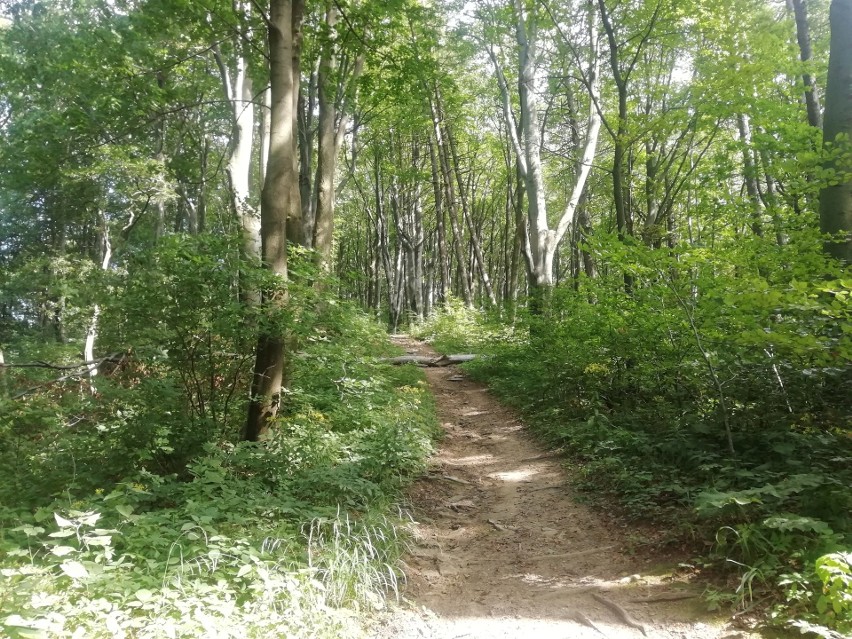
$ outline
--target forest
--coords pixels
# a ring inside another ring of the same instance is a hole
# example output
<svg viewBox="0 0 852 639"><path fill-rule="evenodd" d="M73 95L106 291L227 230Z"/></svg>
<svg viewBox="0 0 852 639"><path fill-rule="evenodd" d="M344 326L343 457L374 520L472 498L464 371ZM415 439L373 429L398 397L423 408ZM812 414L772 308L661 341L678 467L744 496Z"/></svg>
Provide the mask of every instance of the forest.
<svg viewBox="0 0 852 639"><path fill-rule="evenodd" d="M476 355L462 369L522 416L539 441L562 454L583 501L636 531L636 546L687 559L704 587L703 605L769 628L833 639L852 631L852 0L3 0L0 11L0 637L356 637L362 621L404 596L404 554L411 542L405 489L425 472L443 432L422 370L394 364L390 334L409 333L441 352Z"/></svg>

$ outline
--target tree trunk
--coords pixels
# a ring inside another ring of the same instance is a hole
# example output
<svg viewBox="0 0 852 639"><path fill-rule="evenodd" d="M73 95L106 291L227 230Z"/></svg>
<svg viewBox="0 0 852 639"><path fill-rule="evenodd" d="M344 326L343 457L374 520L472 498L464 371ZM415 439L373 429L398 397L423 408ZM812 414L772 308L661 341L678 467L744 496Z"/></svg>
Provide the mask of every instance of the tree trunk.
<svg viewBox="0 0 852 639"><path fill-rule="evenodd" d="M270 154L268 160L266 178L261 196L261 225L263 265L283 284L287 279L287 240L288 220L301 216L295 115L298 81L296 76L298 49L297 41L302 15L302 0L270 0L268 35L270 58L271 109L270 124ZM278 412L282 386L285 382L286 350L286 336L273 326L265 328L258 341L248 416L243 435L244 440L257 441L264 437ZM269 314L277 314L288 302L286 290L264 291L263 304Z"/></svg>
<svg viewBox="0 0 852 639"><path fill-rule="evenodd" d="M436 223L439 279L440 283L439 298L442 303L446 302L448 292L450 285L450 279L446 244L445 219L443 205L443 191L441 183L435 144L430 137L429 143L431 171L434 195L434 200Z"/></svg>
<svg viewBox="0 0 852 639"><path fill-rule="evenodd" d="M351 70L339 63L335 39L331 34L322 49L318 74L318 141L317 198L313 234L313 247L317 252L318 263L322 271L330 272L333 240L335 202L336 195L335 184L338 158L348 124L347 111L349 98L362 71L364 62L363 55L357 58ZM339 17L337 6L329 1L326 7L325 23L332 35Z"/></svg>
<svg viewBox="0 0 852 639"><path fill-rule="evenodd" d="M537 100L534 89L536 85L536 26L534 17L527 19L525 4L520 0L514 0L519 65L518 84L520 111L520 122L516 128L505 77L493 51L488 51L496 70L507 130L515 150L519 173L523 177L527 195L527 220L523 223L526 229L524 246L533 293L531 302L533 311L542 311L548 306L554 281L554 261L559 244L574 223L578 206L588 178L596 150L602 120L597 110L599 88L597 43L597 26L593 6L589 5L587 18L590 39L589 68L582 71L588 79L590 101L585 140L580 161L576 164L573 188L556 227L551 229L548 222L545 187L541 159L542 143L537 110Z"/></svg>
<svg viewBox="0 0 852 639"><path fill-rule="evenodd" d="M300 193L302 213L303 231L305 245L310 249L313 245L313 238L315 218L315 201L313 195L313 186L312 175L313 171L314 135L313 123L318 79L318 71L314 70L310 76L306 92L300 91L298 103L299 137L300 171Z"/></svg>
<svg viewBox="0 0 852 639"><path fill-rule="evenodd" d="M496 306L496 300L485 263L481 248L481 243L475 232L475 228L473 224L470 198L469 194L470 190L466 186L462 178L459 157L451 127L447 124L445 128L446 137L451 153L458 190L462 206L462 216L471 235L471 241L475 265L479 271L482 284L491 306Z"/></svg>
<svg viewBox="0 0 852 639"><path fill-rule="evenodd" d="M737 118L740 139L743 146L742 154L743 158L743 178L751 210L751 227L754 234L759 237L763 237L763 206L759 196L759 190L757 182L757 171L751 146L751 130L748 116L740 113Z"/></svg>
<svg viewBox="0 0 852 639"><path fill-rule="evenodd" d="M809 67L812 56L807 8L804 0L791 0L795 20L797 39L800 52L800 58L804 66L802 73L802 78L804 86L804 96L809 124L813 127L818 129L822 128L822 121L819 98L818 89Z"/></svg>
<svg viewBox="0 0 852 639"><path fill-rule="evenodd" d="M254 113L252 79L248 73L247 60L238 54L236 61L236 69L233 78L217 47L214 47L214 55L219 69L225 97L231 107L231 135L226 172L230 194L231 211L242 226L243 252L246 258L254 262L260 262L261 254L260 221L250 203L250 175L254 130Z"/></svg>
<svg viewBox="0 0 852 639"><path fill-rule="evenodd" d="M304 226L302 217L300 175L300 163L298 147L298 102L300 90L301 68L302 28L305 0L289 0L291 11L290 21L292 32L290 51L292 71L292 86L289 91L291 103L288 108L291 122L288 126L291 131L293 150L289 154L289 161L291 165L287 172L295 175L297 179L288 179L286 197L290 203L286 224L286 241L299 246L305 246ZM269 0L273 4L281 0Z"/></svg>
<svg viewBox="0 0 852 639"><path fill-rule="evenodd" d="M852 0L832 0L830 8L830 22L831 32L829 65L825 99L824 140L826 144L849 145L852 141L852 36ZM839 241L826 242L826 252L850 265L852 261L852 179L848 176L852 167L841 165L836 159L829 159L826 169L837 172L840 183L823 188L820 197L821 232L845 236ZM845 142L839 142L838 136L846 135Z"/></svg>
<svg viewBox="0 0 852 639"><path fill-rule="evenodd" d="M450 220L454 236L453 246L457 264L460 274L462 295L465 305L472 308L473 302L469 281L468 271L464 254L463 239L458 214L458 206L455 195L448 151L442 125L443 117L440 101L440 97L436 88L434 101L430 101L433 123L433 129L439 157L444 188L446 195L446 205L449 210Z"/></svg>
<svg viewBox="0 0 852 639"><path fill-rule="evenodd" d="M333 237L335 193L335 178L338 149L336 145L336 136L335 123L337 115L335 105L335 88L332 84L337 66L333 40L324 44L320 60L318 76L318 162L316 176L317 202L313 232L313 246L317 252L318 263L322 271L329 271ZM329 4L326 10L325 22L330 31L334 30L338 16L337 9Z"/></svg>
<svg viewBox="0 0 852 639"><path fill-rule="evenodd" d="M87 333L84 346L84 361L89 363L87 366L90 380L98 375L98 367L95 361L94 348L98 334L99 322L101 311L100 305L96 303L93 309L92 318ZM100 213L102 228L101 235L102 251L100 268L103 272L108 270L112 255L112 245L108 221L105 212ZM93 393L95 390L93 382L91 388Z"/></svg>

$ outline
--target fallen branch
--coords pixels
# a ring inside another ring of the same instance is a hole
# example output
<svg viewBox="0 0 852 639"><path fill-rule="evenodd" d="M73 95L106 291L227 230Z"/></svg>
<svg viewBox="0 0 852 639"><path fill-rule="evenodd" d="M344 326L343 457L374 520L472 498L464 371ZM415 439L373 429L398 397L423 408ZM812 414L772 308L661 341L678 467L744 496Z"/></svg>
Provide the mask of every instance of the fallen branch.
<svg viewBox="0 0 852 639"><path fill-rule="evenodd" d="M609 636L602 630L587 616L583 612L577 611L574 615L575 619L582 624L587 626L593 629L605 637Z"/></svg>
<svg viewBox="0 0 852 639"><path fill-rule="evenodd" d="M568 559L613 549L616 546L610 545L609 546L599 547L585 550L566 553L535 556L528 559L533 560L533 561L555 559Z"/></svg>
<svg viewBox="0 0 852 639"><path fill-rule="evenodd" d="M425 476L429 479L443 479L448 481L457 483L465 485L472 485L472 482L453 476L447 474L435 473L429 473Z"/></svg>
<svg viewBox="0 0 852 639"><path fill-rule="evenodd" d="M436 357L432 356L412 355L408 355L384 358L380 358L379 361L397 365L413 364L426 367L443 367L467 362L476 358L476 354L457 354L453 355L444 355Z"/></svg>
<svg viewBox="0 0 852 639"><path fill-rule="evenodd" d="M74 370L82 368L87 368L92 365L100 365L107 361L121 357L124 353L113 353L102 358L88 361L84 361L73 365L60 365L42 361L37 361L33 362L16 364L8 363L0 363L0 368L45 368L53 370Z"/></svg>
<svg viewBox="0 0 852 639"><path fill-rule="evenodd" d="M695 598L699 597L699 594L687 592L668 592L642 598L631 599L631 603L645 603L668 602Z"/></svg>
<svg viewBox="0 0 852 639"><path fill-rule="evenodd" d="M0 367L0 371L4 368L26 368L39 367L62 371L71 371L55 379L47 381L19 392L12 396L12 399L16 400L47 387L72 379L81 379L89 374L90 366L94 365L99 367L108 362L119 362L126 355L122 353L114 353L96 360L81 362L80 364L67 366L50 364L45 362L36 362L25 364L4 364Z"/></svg>
<svg viewBox="0 0 852 639"><path fill-rule="evenodd" d="M616 546L606 546L576 552L555 554L534 556L532 557L524 558L525 561L535 561L557 559L569 559L605 551L613 548ZM500 557L488 558L476 560L470 563L483 563L497 561L505 561L505 557Z"/></svg>
<svg viewBox="0 0 852 639"><path fill-rule="evenodd" d="M597 601L609 609L627 626L637 629L645 636L647 636L647 632L644 626L633 619L626 610L619 605L604 597L598 593L591 593L591 596Z"/></svg>

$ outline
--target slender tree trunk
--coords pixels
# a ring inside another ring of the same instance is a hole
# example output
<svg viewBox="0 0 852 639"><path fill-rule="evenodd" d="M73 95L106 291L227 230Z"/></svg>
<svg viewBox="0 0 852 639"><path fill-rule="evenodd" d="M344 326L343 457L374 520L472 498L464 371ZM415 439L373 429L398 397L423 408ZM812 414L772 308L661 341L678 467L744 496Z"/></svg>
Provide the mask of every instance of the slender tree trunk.
<svg viewBox="0 0 852 639"><path fill-rule="evenodd" d="M165 119L160 119L157 125L157 145L155 157L158 167L159 174L157 178L160 193L156 198L155 203L157 215L156 217L154 233L155 240L159 240L164 235L166 211L164 195L166 190L165 159ZM158 88L162 90L165 85L165 80L162 73L157 73L157 80Z"/></svg>
<svg viewBox="0 0 852 639"><path fill-rule="evenodd" d="M482 285L492 307L496 305L496 300L485 263L481 248L481 243L476 233L472 219L470 196L470 189L465 185L462 177L459 158L451 126L448 123L445 127L445 133L451 154L458 191L462 207L462 216L470 233L474 259L471 271L476 267L479 271Z"/></svg>
<svg viewBox="0 0 852 639"><path fill-rule="evenodd" d="M439 279L440 283L439 298L442 303L446 302L448 292L450 285L449 265L446 245L445 218L443 204L443 193L437 156L434 143L430 137L429 141L430 161L434 196L437 242Z"/></svg>
<svg viewBox="0 0 852 639"><path fill-rule="evenodd" d="M286 241L299 246L305 246L304 223L302 217L300 176L300 160L298 148L298 103L300 91L301 71L302 28L305 4L305 0L289 0L291 11L292 43L290 49L292 72L292 86L289 92L290 103L289 108L289 116L292 122L288 125L291 130L293 152L289 154L290 167L288 172L297 176L294 180L288 178L286 198L290 204L286 224ZM281 0L270 0L271 4ZM273 104L275 99L273 94Z"/></svg>
<svg viewBox="0 0 852 639"><path fill-rule="evenodd" d="M333 239L335 192L335 180L338 149L336 145L336 121L335 88L332 84L337 66L333 40L323 45L318 74L318 161L316 177L317 183L317 200L315 224L313 231L313 246L317 251L318 262L322 270L328 271ZM338 16L337 8L328 3L326 10L325 21L330 30L334 30Z"/></svg>
<svg viewBox="0 0 852 639"><path fill-rule="evenodd" d="M585 140L580 161L577 165L574 184L569 198L555 228L550 228L546 207L546 196L541 157L542 145L536 93L537 27L535 16L528 16L526 4L521 0L515 0L513 5L515 14L519 65L518 80L520 119L516 128L505 77L493 51L488 51L496 70L507 130L515 150L519 171L526 185L528 239L525 244L532 297L531 303L533 312L543 312L549 305L550 293L554 283L554 261L559 244L574 223L578 206L590 172L598 141L601 119L597 109L599 88L597 44L597 26L593 5L589 4L587 17L590 38L589 67L584 72L589 81L590 103Z"/></svg>
<svg viewBox="0 0 852 639"><path fill-rule="evenodd" d="M742 155L743 159L743 178L751 210L751 229L756 236L763 237L763 226L762 222L763 212L763 206L759 196L759 190L757 182L757 170L755 166L751 145L751 132L749 119L746 114L738 114L737 119L740 138L743 145Z"/></svg>
<svg viewBox="0 0 852 639"><path fill-rule="evenodd" d="M300 173L300 195L302 212L303 232L305 244L308 248L312 248L315 220L316 204L313 194L313 184L312 180L314 147L314 115L318 78L318 71L316 70L311 73L306 91L300 91L298 106L299 131Z"/></svg>
<svg viewBox="0 0 852 639"><path fill-rule="evenodd" d="M214 57L219 69L224 96L229 104L231 112L231 136L226 171L230 195L230 202L232 213L241 225L243 255L251 262L259 263L261 259L261 241L260 218L250 203L251 193L250 182L254 132L254 112L252 79L248 72L248 59L237 53L233 78L217 44L213 49ZM254 292L247 292L247 298L255 303L260 301Z"/></svg>
<svg viewBox="0 0 852 639"><path fill-rule="evenodd" d="M802 73L802 78L804 86L804 96L809 124L816 129L822 129L822 119L818 89L814 78L809 68L812 56L809 25L806 0L790 0L794 13L797 38L800 54L800 58L804 66Z"/></svg>
<svg viewBox="0 0 852 639"><path fill-rule="evenodd" d="M335 201L336 197L335 184L338 158L349 120L347 116L348 100L363 69L364 56L357 58L351 71L347 72L346 65L339 63L335 40L331 39L323 45L318 72L318 142L317 197L313 236L313 246L316 250L320 269L330 272L333 237ZM333 33L339 17L337 5L327 1L325 19L329 31Z"/></svg>
<svg viewBox="0 0 852 639"><path fill-rule="evenodd" d="M462 297L466 306L473 308L473 303L467 266L464 254L463 237L459 220L457 199L455 193L449 155L442 125L443 117L439 96L436 89L434 101L430 102L432 113L434 134L438 152L446 197L446 205L449 210L449 215L454 237L453 246L457 263L456 265L460 272Z"/></svg>
<svg viewBox="0 0 852 639"><path fill-rule="evenodd" d="M207 221L207 174L210 145L209 137L205 135L200 154L200 178L199 182L196 209L196 229L198 234L202 234L206 231Z"/></svg>
<svg viewBox="0 0 852 639"><path fill-rule="evenodd" d="M258 173L260 185L259 191L261 192L265 183L270 141L271 98L271 88L268 84L263 91L261 115L259 127L259 160L258 165L259 169Z"/></svg>
<svg viewBox="0 0 852 639"><path fill-rule="evenodd" d="M591 233L592 227L591 219L586 205L582 205L579 210L579 215L580 241L582 242L588 239ZM586 276L592 279L597 277L597 266L593 255L582 247L581 252L582 263Z"/></svg>
<svg viewBox="0 0 852 639"><path fill-rule="evenodd" d="M95 361L94 348L98 335L99 321L101 313L100 305L96 303L94 306L92 316L86 336L84 347L84 361L90 363L87 365L90 381L98 375L98 367ZM112 245L108 221L105 213L101 211L100 215L102 228L101 235L102 252L100 265L101 271L107 271L112 257ZM96 392L92 381L91 386L92 392Z"/></svg>

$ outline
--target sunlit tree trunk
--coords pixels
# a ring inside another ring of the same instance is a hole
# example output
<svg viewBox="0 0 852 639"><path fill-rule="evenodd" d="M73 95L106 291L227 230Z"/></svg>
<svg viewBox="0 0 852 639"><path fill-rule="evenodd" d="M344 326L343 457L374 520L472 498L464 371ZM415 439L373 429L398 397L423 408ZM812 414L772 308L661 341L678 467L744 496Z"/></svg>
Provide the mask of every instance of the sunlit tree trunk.
<svg viewBox="0 0 852 639"><path fill-rule="evenodd" d="M458 191L462 207L462 216L470 234L473 257L473 264L471 270L478 270L484 290L491 306L496 306L496 300L485 263L481 247L481 242L475 230L472 218L472 204L470 200L470 190L463 180L460 160L451 127L447 124L445 128L446 137L451 154Z"/></svg>
<svg viewBox="0 0 852 639"><path fill-rule="evenodd" d="M755 165L751 144L752 140L750 122L746 114L740 113L737 117L738 128L741 142L743 146L742 150L743 166L743 179L750 206L751 228L754 234L759 237L763 237L763 215L764 209L759 193L757 169Z"/></svg>
<svg viewBox="0 0 852 639"><path fill-rule="evenodd" d="M242 243L244 256L251 261L260 262L261 255L260 219L251 204L250 174L254 134L254 112L252 80L248 72L248 61L240 54L236 54L235 67L233 75L217 46L213 48L215 60L219 69L224 95L230 106L231 114L231 135L226 170L230 195L230 203L232 211L242 228Z"/></svg>
<svg viewBox="0 0 852 639"><path fill-rule="evenodd" d="M551 228L548 221L547 202L541 159L542 145L537 99L535 94L537 59L537 17L529 14L522 0L514 0L518 54L520 119L514 117L508 84L493 50L489 51L497 76L503 107L504 118L518 161L518 169L524 181L527 201L526 240L529 273L533 296L533 312L543 311L555 282L554 260L560 243L574 223L577 211L595 156L601 124L601 119L597 109L599 88L597 41L597 24L592 5L588 6L589 57L588 68L581 70L587 80L590 96L590 101L585 134L580 159L576 164L573 187L555 228Z"/></svg>
<svg viewBox="0 0 852 639"><path fill-rule="evenodd" d="M354 91L354 85L362 73L364 62L364 55L357 56L351 70L339 64L333 33L339 17L337 6L329 2L326 8L325 20L331 35L323 47L318 71L318 143L317 196L312 245L316 249L320 269L330 271L333 239L335 202L335 182L338 158L349 121L348 113L349 99Z"/></svg>
<svg viewBox="0 0 852 639"><path fill-rule="evenodd" d="M298 103L300 172L300 193L302 213L303 231L305 245L310 249L313 244L313 234L315 219L315 199L313 195L313 180L314 136L314 113L316 101L318 71L315 69L311 74L305 90L300 91Z"/></svg>
<svg viewBox="0 0 852 639"><path fill-rule="evenodd" d="M96 303L93 308L92 317L88 328L84 345L84 360L87 364L88 372L90 380L98 375L98 367L95 361L94 349L98 334L101 311L100 305ZM100 212L101 232L101 243L102 247L100 267L102 271L108 270L112 256L112 244L108 220L105 212ZM95 388L92 382L92 390L94 393Z"/></svg>

